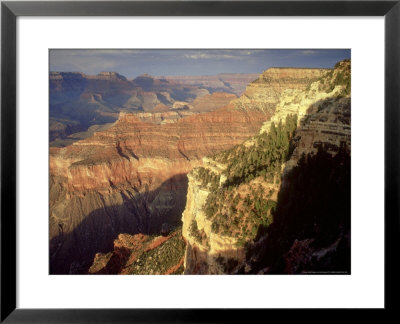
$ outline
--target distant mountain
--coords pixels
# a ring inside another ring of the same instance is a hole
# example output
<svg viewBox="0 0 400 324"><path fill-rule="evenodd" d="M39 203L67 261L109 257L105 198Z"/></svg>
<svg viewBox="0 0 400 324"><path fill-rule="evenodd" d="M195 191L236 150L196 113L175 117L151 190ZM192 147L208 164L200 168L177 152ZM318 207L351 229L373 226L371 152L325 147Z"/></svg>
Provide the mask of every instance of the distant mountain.
<svg viewBox="0 0 400 324"><path fill-rule="evenodd" d="M50 72L49 78L50 88L50 141L66 139L70 134L87 130L90 126L111 123L117 120L119 112L147 112L190 109L194 113L204 111L210 111L228 103L229 99L234 99L236 96L229 95L216 98L216 103L210 94L222 89L230 93L234 92L228 84L223 85L222 83L204 85L181 82L154 77L145 74L130 80L115 72L103 72L96 75L87 75L83 73L67 72ZM247 76L238 75L234 78L232 77L233 86L238 83L247 83ZM197 110L191 103L198 98L203 98L201 107ZM57 141L60 145L63 141ZM208 101L210 105L206 106Z"/></svg>
<svg viewBox="0 0 400 324"><path fill-rule="evenodd" d="M233 93L239 96L242 94L248 84L258 78L259 74L249 73L250 74L232 73L228 73L224 74L211 75L199 76L167 76L159 77L166 80L178 83L178 84L187 85L197 86L206 89L211 92L222 92Z"/></svg>

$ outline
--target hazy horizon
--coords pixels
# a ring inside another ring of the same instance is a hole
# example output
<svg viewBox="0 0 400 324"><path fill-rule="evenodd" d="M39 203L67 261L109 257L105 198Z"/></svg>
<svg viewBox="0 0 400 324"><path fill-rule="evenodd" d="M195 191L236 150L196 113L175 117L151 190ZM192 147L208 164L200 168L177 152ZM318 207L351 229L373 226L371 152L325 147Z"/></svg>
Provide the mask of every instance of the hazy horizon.
<svg viewBox="0 0 400 324"><path fill-rule="evenodd" d="M337 62L351 57L351 49L230 49L212 50L208 49L190 50L165 49L161 50L141 49L53 49L49 50L50 72L80 72L91 75L106 71L118 73L130 79L143 74L148 74L154 76L198 76L239 73L254 73L259 74L271 67L318 68L332 68Z"/></svg>

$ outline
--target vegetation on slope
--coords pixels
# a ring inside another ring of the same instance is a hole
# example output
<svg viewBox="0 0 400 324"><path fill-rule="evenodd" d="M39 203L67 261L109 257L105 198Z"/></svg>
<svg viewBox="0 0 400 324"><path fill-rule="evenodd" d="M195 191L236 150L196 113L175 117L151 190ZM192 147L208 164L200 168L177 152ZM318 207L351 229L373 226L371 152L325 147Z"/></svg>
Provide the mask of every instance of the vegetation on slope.
<svg viewBox="0 0 400 324"><path fill-rule="evenodd" d="M320 91L324 91L328 93L334 90L336 86L343 86L343 87L339 95L342 96L346 96L351 94L351 65L350 60L344 60L337 63L333 69L320 79L319 88Z"/></svg>
<svg viewBox="0 0 400 324"><path fill-rule="evenodd" d="M320 251L336 242L339 244L329 253L322 254L314 253L310 261L300 266L296 271L298 272L310 270L317 271L344 271L349 274L350 268L350 215L351 197L350 174L351 166L350 151L343 144L339 151L333 158L322 146L315 155L302 156L297 165L287 174L285 181L288 185L283 187L279 194L276 208L273 213L274 222L270 227L265 227L259 232L259 236L268 235L259 258L259 264L255 267L256 271L266 267L271 267L270 273L281 273L286 271L285 257L294 243L308 239L312 239L311 250Z"/></svg>
<svg viewBox="0 0 400 324"><path fill-rule="evenodd" d="M204 229L199 230L198 228L197 221L194 219L193 219L189 229L191 236L199 243L203 245L208 245L207 237L205 232Z"/></svg>
<svg viewBox="0 0 400 324"><path fill-rule="evenodd" d="M139 274L143 275L154 274L166 274L169 270L174 268L174 266L179 265L171 274L183 274L183 263L179 264L183 258L185 250L185 243L182 237L181 227L176 232L171 234L171 237L159 246L153 249L144 249L135 260L124 272L128 274ZM137 254L137 251L133 252Z"/></svg>
<svg viewBox="0 0 400 324"><path fill-rule="evenodd" d="M255 238L260 226L269 226L272 222L272 211L275 207L277 202L272 199L276 194L276 188L280 183L282 165L289 157L293 148L290 143L297 125L297 115L287 115L285 123L280 122L277 127L273 122L268 133L263 133L254 137L252 145L241 144L214 157L215 160L226 165L226 169L221 174L226 180L220 184L220 176L208 169L200 168L196 169L196 176L202 187L208 188L210 192L207 198L205 210L206 216L212 223L212 232L218 234L237 238L239 247ZM200 232L195 231L196 227L192 224L192 231L201 243L205 237Z"/></svg>

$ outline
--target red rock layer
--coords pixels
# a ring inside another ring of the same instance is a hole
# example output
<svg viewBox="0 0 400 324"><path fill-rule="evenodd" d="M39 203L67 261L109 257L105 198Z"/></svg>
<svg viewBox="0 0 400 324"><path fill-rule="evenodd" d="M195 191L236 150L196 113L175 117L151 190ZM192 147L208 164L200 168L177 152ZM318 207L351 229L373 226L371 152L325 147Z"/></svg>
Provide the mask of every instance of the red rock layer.
<svg viewBox="0 0 400 324"><path fill-rule="evenodd" d="M160 236L153 238L147 235L144 235L140 233L135 235L119 234L117 239L113 243L114 247L113 251L105 254L101 253L96 253L92 264L89 270L89 274L129 274L132 265L142 254L158 248L177 234L176 231L167 236ZM171 274L177 271L183 264L184 259L182 256L176 264L163 273L159 274Z"/></svg>
<svg viewBox="0 0 400 324"><path fill-rule="evenodd" d="M220 92L216 92L214 93L199 97L194 100L191 104L193 108L192 109L196 111L212 111L216 109L224 106L234 99L237 98L236 95L227 93Z"/></svg>
<svg viewBox="0 0 400 324"><path fill-rule="evenodd" d="M202 157L222 151L242 142L259 131L261 125L269 116L261 112L256 111L252 112L238 111L228 107L209 113L189 116L174 123L158 125L151 123L142 122L136 115L121 113L120 117L113 127L101 132L95 133L93 137L77 142L67 147L59 149L52 148L50 152L50 175L61 176L68 178L68 191L113 187L118 184L127 183L140 185L144 183L151 183L151 179L165 180L177 174L187 173Z"/></svg>

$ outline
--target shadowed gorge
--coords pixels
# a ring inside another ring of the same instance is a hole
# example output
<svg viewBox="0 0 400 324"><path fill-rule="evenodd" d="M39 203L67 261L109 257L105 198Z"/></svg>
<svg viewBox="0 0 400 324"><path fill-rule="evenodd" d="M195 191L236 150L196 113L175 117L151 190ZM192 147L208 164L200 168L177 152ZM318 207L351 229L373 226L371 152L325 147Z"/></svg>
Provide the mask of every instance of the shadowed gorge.
<svg viewBox="0 0 400 324"><path fill-rule="evenodd" d="M113 193L105 195L95 191L90 192L80 197L75 196L66 202L65 209L74 213L73 218L74 223L69 223L71 215L66 219L52 218L50 224L50 272L56 274L72 273L73 274L86 273L93 261L96 252L110 252L113 248L113 242L120 233L154 235L162 232L163 228L172 229L181 226L180 217L186 203L185 194L187 190L187 179L185 175L177 175L163 183L153 191L138 192L128 186L115 188Z"/></svg>
<svg viewBox="0 0 400 324"><path fill-rule="evenodd" d="M320 147L315 155L303 155L300 159L297 166L290 170L284 179L273 215L274 221L269 228L259 228L258 237L266 237L261 247L251 248L248 252L248 261L252 272L277 273L311 273L315 272L344 273L350 273L350 208L351 204L350 169L350 153L345 145L342 145L336 155L332 157L325 146Z"/></svg>

